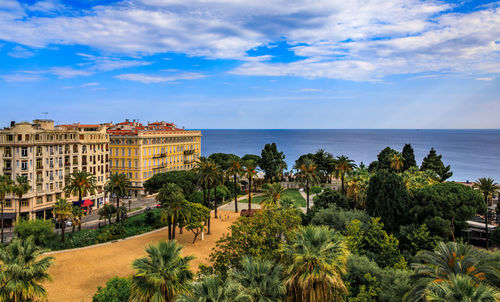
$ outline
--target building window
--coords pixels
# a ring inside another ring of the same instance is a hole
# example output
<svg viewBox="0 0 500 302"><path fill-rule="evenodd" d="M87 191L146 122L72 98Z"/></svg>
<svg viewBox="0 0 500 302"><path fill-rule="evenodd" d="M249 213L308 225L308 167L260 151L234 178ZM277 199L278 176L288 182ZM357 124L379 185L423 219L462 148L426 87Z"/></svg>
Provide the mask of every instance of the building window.
<svg viewBox="0 0 500 302"><path fill-rule="evenodd" d="M27 147L23 147L22 149L21 147L21 156L25 157L28 156L28 151Z"/></svg>
<svg viewBox="0 0 500 302"><path fill-rule="evenodd" d="M38 204L42 204L43 202L43 198L41 197L37 197L36 202Z"/></svg>
<svg viewBox="0 0 500 302"><path fill-rule="evenodd" d="M11 157L12 156L11 149L10 147L7 147L5 150L4 156L9 157Z"/></svg>
<svg viewBox="0 0 500 302"><path fill-rule="evenodd" d="M52 195L47 195L46 200L47 198L47 202L52 202Z"/></svg>
<svg viewBox="0 0 500 302"><path fill-rule="evenodd" d="M29 201L28 199L24 199L22 200L21 201L21 207L25 207L29 206Z"/></svg>
<svg viewBox="0 0 500 302"><path fill-rule="evenodd" d="M28 162L26 161L22 161L21 164L21 170L25 171L28 170Z"/></svg>
<svg viewBox="0 0 500 302"><path fill-rule="evenodd" d="M11 207L12 206L12 202L9 198L9 200L5 200L5 207Z"/></svg>

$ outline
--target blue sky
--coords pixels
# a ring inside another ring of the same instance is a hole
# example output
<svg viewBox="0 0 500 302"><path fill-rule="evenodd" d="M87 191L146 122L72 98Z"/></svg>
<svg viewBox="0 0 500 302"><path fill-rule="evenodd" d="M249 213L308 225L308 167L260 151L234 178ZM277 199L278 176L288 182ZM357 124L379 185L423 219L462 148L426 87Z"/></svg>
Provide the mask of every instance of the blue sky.
<svg viewBox="0 0 500 302"><path fill-rule="evenodd" d="M143 121L168 120L189 128L500 128L500 1L362 0L341 1L333 0L139 0L117 1L93 0L0 0L0 125L6 126L11 120L30 120L47 116L61 123L120 121L127 118Z"/></svg>

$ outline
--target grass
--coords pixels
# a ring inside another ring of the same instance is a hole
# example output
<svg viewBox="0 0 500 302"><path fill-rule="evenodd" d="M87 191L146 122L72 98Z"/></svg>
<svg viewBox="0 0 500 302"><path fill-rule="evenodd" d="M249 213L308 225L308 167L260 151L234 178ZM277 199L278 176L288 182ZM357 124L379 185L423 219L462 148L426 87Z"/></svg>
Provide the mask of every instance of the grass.
<svg viewBox="0 0 500 302"><path fill-rule="evenodd" d="M305 207L306 205L306 201L299 192L298 189L286 189L283 194L281 198L287 197L291 199L294 203L296 205L301 207ZM264 200L264 195L259 196L252 197L252 203L259 204ZM239 201L241 203L248 203L248 199L244 199Z"/></svg>

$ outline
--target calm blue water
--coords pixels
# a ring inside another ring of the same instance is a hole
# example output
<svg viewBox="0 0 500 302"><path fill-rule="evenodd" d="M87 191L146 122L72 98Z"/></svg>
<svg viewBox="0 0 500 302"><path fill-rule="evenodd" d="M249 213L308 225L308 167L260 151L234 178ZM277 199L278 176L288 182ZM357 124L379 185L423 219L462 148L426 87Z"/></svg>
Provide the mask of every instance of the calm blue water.
<svg viewBox="0 0 500 302"><path fill-rule="evenodd" d="M474 180L480 177L491 177L500 183L500 130L202 130L202 155L207 156L216 152L231 153L241 156L249 153L260 155L261 151L265 144L275 142L279 151L284 152L290 170L294 162L301 154L312 153L321 148L335 155L346 155L352 159L358 164L362 161L367 165L374 160L379 152L387 146L401 151L405 143L411 143L415 151L416 160L419 165L432 146L443 156L442 160L446 165L450 165L453 172L452 180L461 181Z"/></svg>

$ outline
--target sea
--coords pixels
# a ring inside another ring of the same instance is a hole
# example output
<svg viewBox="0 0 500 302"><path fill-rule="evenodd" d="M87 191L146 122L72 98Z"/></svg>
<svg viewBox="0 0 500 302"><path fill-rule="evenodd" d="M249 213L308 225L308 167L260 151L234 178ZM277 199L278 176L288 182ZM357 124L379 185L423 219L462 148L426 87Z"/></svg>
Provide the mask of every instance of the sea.
<svg viewBox="0 0 500 302"><path fill-rule="evenodd" d="M279 151L283 152L289 169L293 167L295 160L302 154L313 153L322 148L335 156L344 155L355 161L358 165L362 162L367 165L376 158L378 153L384 148L388 146L401 152L404 144L410 143L414 150L417 163L420 164L431 148L435 148L445 165L450 165L453 175L450 180L461 181L473 181L481 177L490 177L500 184L500 130L358 130L299 130L209 130L202 130L202 155L206 156L218 152L235 154L241 156L248 154L260 155L265 144L275 142Z"/></svg>

